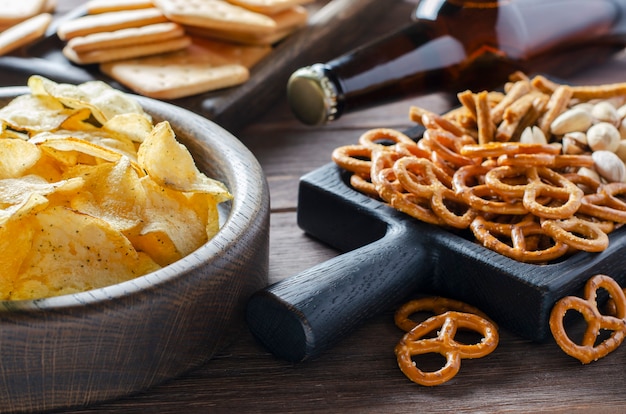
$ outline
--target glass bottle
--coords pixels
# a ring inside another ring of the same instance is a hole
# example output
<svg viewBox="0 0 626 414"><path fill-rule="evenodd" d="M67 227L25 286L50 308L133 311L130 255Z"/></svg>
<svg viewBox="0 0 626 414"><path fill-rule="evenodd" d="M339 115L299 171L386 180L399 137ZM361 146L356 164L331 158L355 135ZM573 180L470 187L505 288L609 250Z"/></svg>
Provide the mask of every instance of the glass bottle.
<svg viewBox="0 0 626 414"><path fill-rule="evenodd" d="M421 0L413 11L412 23L395 32L360 47L326 63L319 63L299 69L292 74L287 84L287 97L294 115L305 124L318 125L337 119L345 113L408 97L437 92L457 92L469 88L494 88L503 83L513 71L519 70L529 73L542 73L555 76L565 76L592 63L601 61L626 47L626 0Z"/></svg>

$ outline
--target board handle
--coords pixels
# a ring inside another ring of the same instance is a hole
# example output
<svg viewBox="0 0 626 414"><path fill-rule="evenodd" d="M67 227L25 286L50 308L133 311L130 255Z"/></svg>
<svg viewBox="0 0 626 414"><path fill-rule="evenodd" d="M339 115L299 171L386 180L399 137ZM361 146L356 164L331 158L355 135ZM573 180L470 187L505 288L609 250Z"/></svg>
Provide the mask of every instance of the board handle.
<svg viewBox="0 0 626 414"><path fill-rule="evenodd" d="M269 286L255 293L250 299L247 306L247 321L252 334L275 356L293 362L299 362L316 357L329 348L368 318L390 308L409 295L428 287L432 263L421 234L413 229L403 226L391 225L383 237L367 245L343 254Z"/></svg>

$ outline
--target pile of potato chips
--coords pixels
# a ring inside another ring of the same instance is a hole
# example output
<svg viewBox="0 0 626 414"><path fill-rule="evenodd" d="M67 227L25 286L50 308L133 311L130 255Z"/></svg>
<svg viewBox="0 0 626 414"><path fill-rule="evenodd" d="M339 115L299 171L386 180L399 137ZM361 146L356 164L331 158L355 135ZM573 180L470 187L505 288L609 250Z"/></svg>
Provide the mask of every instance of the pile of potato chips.
<svg viewBox="0 0 626 414"><path fill-rule="evenodd" d="M219 228L218 204L232 198L224 184L208 177L198 170L188 150L178 142L169 123L164 121L154 125L152 119L132 97L97 80L79 85L59 84L39 76L32 76L28 82L31 93L17 97L0 110L0 262L3 271L0 280L0 300L34 299L78 292L118 283L154 271L187 255L212 238Z"/></svg>

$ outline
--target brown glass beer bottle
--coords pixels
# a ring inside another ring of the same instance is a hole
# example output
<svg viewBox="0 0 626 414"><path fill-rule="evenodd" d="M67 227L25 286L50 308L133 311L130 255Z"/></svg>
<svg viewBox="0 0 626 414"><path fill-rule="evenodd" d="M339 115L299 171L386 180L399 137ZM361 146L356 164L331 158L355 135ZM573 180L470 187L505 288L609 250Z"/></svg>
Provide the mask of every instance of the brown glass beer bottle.
<svg viewBox="0 0 626 414"><path fill-rule="evenodd" d="M323 124L336 119L345 113L404 98L441 91L456 92L469 88L493 88L503 83L514 70L558 76L565 76L581 68L600 61L626 47L626 0L421 0L414 10L411 24L397 31L330 61L302 68L293 73L287 85L287 98L294 114L303 123L314 125Z"/></svg>

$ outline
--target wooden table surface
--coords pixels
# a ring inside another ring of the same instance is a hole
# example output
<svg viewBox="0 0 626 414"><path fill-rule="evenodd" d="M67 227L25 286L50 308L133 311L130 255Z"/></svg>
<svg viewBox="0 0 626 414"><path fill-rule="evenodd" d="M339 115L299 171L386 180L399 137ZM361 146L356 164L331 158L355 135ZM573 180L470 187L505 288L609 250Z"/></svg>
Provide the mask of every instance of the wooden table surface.
<svg viewBox="0 0 626 414"><path fill-rule="evenodd" d="M433 412L534 412L542 410L553 412L626 412L626 345L599 361L585 366L562 352L553 341L541 344L532 343L502 329L500 344L492 354L482 359L463 361L461 371L451 382L437 387L423 387L410 382L398 368L393 350L402 333L393 325L392 310L367 321L352 334L317 359L297 364L278 359L268 352L246 331L205 366L139 394L67 412L81 413L104 412L142 413L269 412L374 412L378 413ZM239 133L239 138L255 154L265 171L271 193L270 282L279 281L336 256L340 253L307 236L296 224L298 179L303 175L329 162L331 151L337 146L354 143L359 134L370 128L381 126L402 129L409 127L408 110L410 104L425 106L436 112L448 109L449 102L441 96L433 95L395 103L347 115L335 123L322 127L305 127L293 118L285 101L281 100L260 119ZM580 73L570 80L582 83L602 83L626 80L626 54L613 60ZM58 12L69 10L79 0L58 0Z"/></svg>

